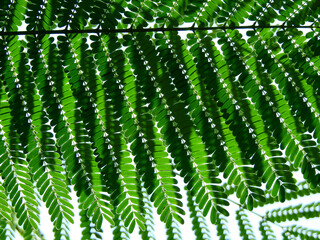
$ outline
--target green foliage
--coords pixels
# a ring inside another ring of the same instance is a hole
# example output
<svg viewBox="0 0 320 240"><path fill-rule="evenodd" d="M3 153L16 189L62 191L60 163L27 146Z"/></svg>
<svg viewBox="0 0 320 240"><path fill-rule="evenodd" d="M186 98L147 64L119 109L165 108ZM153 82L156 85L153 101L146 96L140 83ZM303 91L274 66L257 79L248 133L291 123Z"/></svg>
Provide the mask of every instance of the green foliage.
<svg viewBox="0 0 320 240"><path fill-rule="evenodd" d="M294 220L298 221L301 218L306 218L306 219L318 217L320 216L319 210L318 209L320 205L320 203L314 204L316 203L312 203L310 204L304 205L300 204L296 206L287 206L289 207L275 209L266 213L265 219L274 222L283 222L289 220Z"/></svg>
<svg viewBox="0 0 320 240"><path fill-rule="evenodd" d="M241 209L237 211L236 212L236 218L238 221L239 226L240 230L240 235L244 240L255 239L254 233L251 225L247 215L244 211L245 210Z"/></svg>
<svg viewBox="0 0 320 240"><path fill-rule="evenodd" d="M196 239L211 239L209 221L216 226L217 237L230 240L232 231L228 229L229 203L235 196L240 207L236 214L242 239L256 239L248 214L256 208L320 193L320 85L319 2L315 0L256 1L212 0L143 1L77 0L2 0L0 6L0 239L13 239L16 231L25 239L43 239L39 228L41 203L48 209L55 239L72 239L68 228L74 221L74 208L71 202L71 189L75 191L79 203L82 239L102 239L104 221L111 225L114 239L130 239L130 235L136 228L142 239L155 239L155 212L166 227L167 239L183 239L180 227L189 216ZM263 239L276 239L271 223L319 217L319 201L309 204L274 208L261 217L260 230ZM318 231L295 226L282 229L283 239L319 239ZM302 173L305 182L297 183L297 171Z"/></svg>
<svg viewBox="0 0 320 240"><path fill-rule="evenodd" d="M289 233L294 235L296 237L300 237L300 239L313 240L320 239L320 231L309 229L307 229L307 228L295 225L293 225L289 227L284 230Z"/></svg>
<svg viewBox="0 0 320 240"><path fill-rule="evenodd" d="M262 240L275 240L277 239L272 229L268 223L267 221L263 220L261 222L260 220L260 225L259 229L261 233L262 237Z"/></svg>

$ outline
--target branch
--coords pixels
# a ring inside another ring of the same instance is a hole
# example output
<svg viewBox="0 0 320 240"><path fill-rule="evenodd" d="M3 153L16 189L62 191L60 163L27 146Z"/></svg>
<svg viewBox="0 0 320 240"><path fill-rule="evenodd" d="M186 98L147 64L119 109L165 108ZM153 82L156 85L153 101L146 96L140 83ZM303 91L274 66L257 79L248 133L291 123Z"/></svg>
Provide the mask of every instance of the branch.
<svg viewBox="0 0 320 240"><path fill-rule="evenodd" d="M143 28L131 29L133 28L125 29L88 29L70 30L66 29L62 30L42 30L22 31L18 31L6 32L4 31L0 32L0 36L23 35L32 35L41 34L39 35L48 34L65 34L65 35L74 33L78 34L79 33L102 33L106 34L111 33L123 33L146 32L164 32L187 31L194 31L215 30L238 29L248 29L281 28L285 28L289 29L296 28L310 29L315 28L320 28L320 26L311 26L313 25L304 26L300 25L294 26L270 25L266 26L245 25L241 26L227 26L205 27L186 27L152 28Z"/></svg>
<svg viewBox="0 0 320 240"><path fill-rule="evenodd" d="M263 219L265 217L264 216L252 210L251 211L243 207L244 206L239 203L235 201L228 198L227 200L230 202L231 202L236 205L243 209L244 209L253 214L254 214L259 217ZM273 222L269 220L264 219L265 220L283 229L286 227L280 225L280 224Z"/></svg>

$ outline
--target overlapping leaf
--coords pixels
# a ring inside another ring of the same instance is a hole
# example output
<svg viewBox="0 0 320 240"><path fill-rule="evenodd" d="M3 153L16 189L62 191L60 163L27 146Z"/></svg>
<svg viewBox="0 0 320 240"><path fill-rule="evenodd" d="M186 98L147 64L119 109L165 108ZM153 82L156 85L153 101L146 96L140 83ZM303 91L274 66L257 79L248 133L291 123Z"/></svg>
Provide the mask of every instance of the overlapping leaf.
<svg viewBox="0 0 320 240"><path fill-rule="evenodd" d="M182 239L181 225L185 218L182 194L185 186L194 230L197 239L210 239L210 233L204 217L210 213L211 222L217 224L217 233L220 239L227 239L229 232L227 227L228 201L234 193L241 207L237 218L243 239L255 238L244 208L251 210L257 207L319 193L320 150L320 106L319 3L315 0L256 1L210 0L105 1L14 0L0 2L0 178L0 238L13 238L12 232L17 229L25 239L43 237L38 229L39 217L38 193L46 206L54 226L55 239L70 238L68 224L73 222L70 187L76 191L80 209L83 239L100 238L103 219L112 224L114 239L128 239L137 225L143 239L155 239L153 213L157 213L165 224L168 239ZM295 219L317 217L319 203L270 210L260 222L260 230L264 239L275 239L272 227L268 221L279 222ZM316 231L294 226L282 230L284 239L319 237ZM300 171L306 181L297 185L294 171ZM184 183L178 186L180 176ZM189 27L187 35L181 33Z"/></svg>

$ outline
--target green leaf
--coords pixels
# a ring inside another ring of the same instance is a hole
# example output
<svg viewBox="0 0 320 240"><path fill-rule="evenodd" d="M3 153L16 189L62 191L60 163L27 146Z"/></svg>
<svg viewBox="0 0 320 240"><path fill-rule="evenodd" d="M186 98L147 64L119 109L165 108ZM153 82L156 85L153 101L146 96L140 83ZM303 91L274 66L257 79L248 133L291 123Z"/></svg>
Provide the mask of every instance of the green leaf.
<svg viewBox="0 0 320 240"><path fill-rule="evenodd" d="M319 5L317 1L177 1L70 1L4 0L0 6L0 176L0 239L14 239L14 231L18 231L24 239L39 239L43 235L38 228L41 216L39 206L45 204L54 225L55 239L69 239L68 228L74 216L71 188L75 191L79 204L82 239L101 239L103 217L113 225L113 239L129 239L137 226L142 239L154 239L155 224L151 204L165 225L168 239L183 239L179 225L190 218L196 239L212 239L205 217L210 213L210 221L216 224L218 238L252 239L256 237L251 227L249 213L255 208L285 202L305 196L314 197L319 191L320 93L319 70ZM259 227L263 239L276 239L268 223L319 217L316 203L272 209L264 215ZM240 236L234 237L229 234L228 225L231 199L241 207L236 216L240 229ZM304 238L319 235L312 230L291 226L283 234L284 238ZM186 189L190 216L185 215L181 187ZM307 182L298 183L294 171L300 171Z"/></svg>

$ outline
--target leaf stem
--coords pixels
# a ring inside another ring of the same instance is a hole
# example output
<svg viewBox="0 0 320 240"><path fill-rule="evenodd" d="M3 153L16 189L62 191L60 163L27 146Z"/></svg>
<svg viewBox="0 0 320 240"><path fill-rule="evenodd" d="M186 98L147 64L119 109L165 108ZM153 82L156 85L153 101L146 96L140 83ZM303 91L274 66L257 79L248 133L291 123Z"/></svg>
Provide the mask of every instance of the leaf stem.
<svg viewBox="0 0 320 240"><path fill-rule="evenodd" d="M227 200L230 202L232 202L234 204L239 206L239 207L244 209L246 208L243 208L243 206L237 202L228 198ZM279 224L266 219L265 220L283 229L286 228L284 227ZM247 208L246 210L249 212L255 214L255 215L261 217L259 218L263 218L265 217L256 212L248 210Z"/></svg>
<svg viewBox="0 0 320 240"><path fill-rule="evenodd" d="M280 28L285 29L300 28L306 29L313 28L320 28L320 26L316 26L308 25L309 26L295 25L290 26L274 25L261 26L251 25L243 25L241 26L226 26L204 27L180 27L158 28L139 28L131 29L133 28L123 29L97 29L99 28L91 29L81 29L75 30L77 29L47 30L43 30L21 31L8 31L10 32L2 31L0 32L0 36L24 35L48 34L60 34L85 33L106 33L104 34L113 33L123 33L146 32L161 32L184 31L198 31L215 30L238 29L249 29Z"/></svg>

